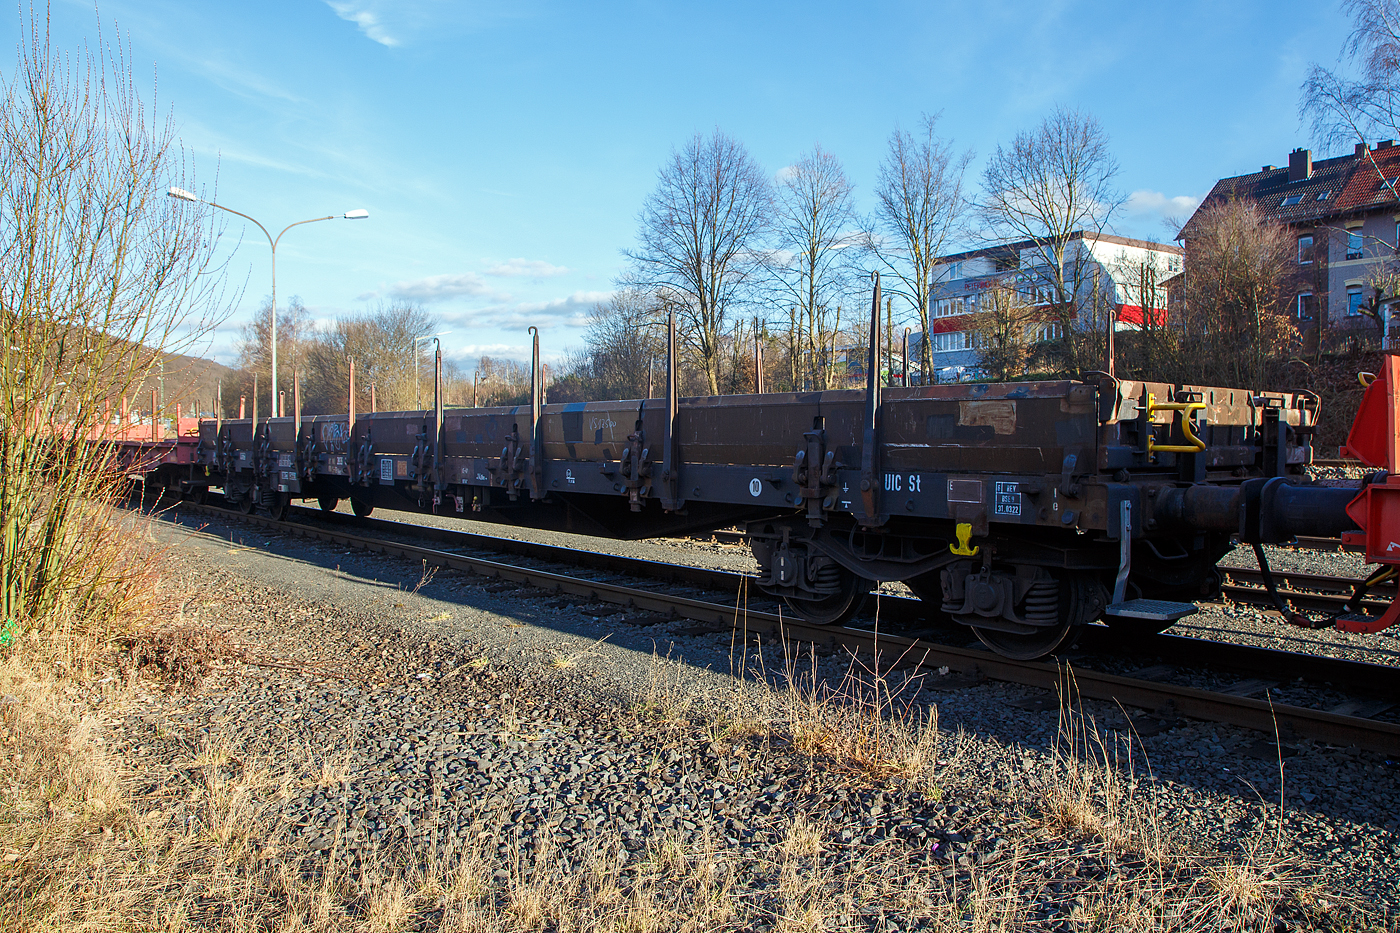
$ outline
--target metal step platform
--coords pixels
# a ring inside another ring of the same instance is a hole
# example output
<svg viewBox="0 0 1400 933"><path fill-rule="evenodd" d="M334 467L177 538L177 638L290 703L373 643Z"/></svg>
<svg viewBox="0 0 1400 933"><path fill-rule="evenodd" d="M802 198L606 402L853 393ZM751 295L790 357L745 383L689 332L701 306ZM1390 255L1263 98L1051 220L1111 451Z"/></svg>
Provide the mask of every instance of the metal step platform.
<svg viewBox="0 0 1400 933"><path fill-rule="evenodd" d="M1113 617L1134 618L1154 621L1173 622L1198 611L1198 607L1192 603L1138 598L1110 605L1105 611L1105 615Z"/></svg>

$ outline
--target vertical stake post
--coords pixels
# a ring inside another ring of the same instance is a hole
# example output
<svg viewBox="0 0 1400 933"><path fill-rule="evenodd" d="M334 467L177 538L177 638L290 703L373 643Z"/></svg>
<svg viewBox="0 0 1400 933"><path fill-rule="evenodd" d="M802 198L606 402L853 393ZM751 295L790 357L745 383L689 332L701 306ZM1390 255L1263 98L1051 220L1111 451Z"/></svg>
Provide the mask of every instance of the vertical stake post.
<svg viewBox="0 0 1400 933"><path fill-rule="evenodd" d="M1115 344L1117 311L1109 304L1106 316L1106 336L1104 370L1111 377L1115 377ZM1151 313L1150 309L1144 308L1144 315Z"/></svg>
<svg viewBox="0 0 1400 933"><path fill-rule="evenodd" d="M676 455L675 430L678 408L677 363L677 343L675 313L674 307L668 305L666 371L666 412L663 425L662 470L660 498L664 510L672 511L681 507L683 501L679 494L678 459Z"/></svg>
<svg viewBox="0 0 1400 933"><path fill-rule="evenodd" d="M356 392L355 361L351 357L348 362L348 407L347 411L348 419L347 432L352 434L356 421Z"/></svg>
<svg viewBox="0 0 1400 933"><path fill-rule="evenodd" d="M870 343L867 364L867 396L863 424L862 460L860 486L861 498L864 515L859 518L863 526L875 526L884 523L878 515L878 491L877 474L878 470L879 418L881 399L881 385L879 375L880 356L881 302L880 276L878 270L872 273L873 286L870 323Z"/></svg>
<svg viewBox="0 0 1400 933"><path fill-rule="evenodd" d="M301 474L302 448L302 411L299 370L294 369L293 376L293 441L298 473Z"/></svg>
<svg viewBox="0 0 1400 933"><path fill-rule="evenodd" d="M433 459L434 485L439 492L445 488L441 468L441 450L443 439L443 380L442 357L440 343L435 340L434 405Z"/></svg>
<svg viewBox="0 0 1400 933"><path fill-rule="evenodd" d="M540 424L542 385L542 374L540 361L538 328L532 326L527 329L532 336L531 402L530 425L530 470L529 477L532 499L542 498L542 474Z"/></svg>
<svg viewBox="0 0 1400 933"><path fill-rule="evenodd" d="M763 352L760 329L755 322L754 343L755 394L764 394L765 390L764 383Z"/></svg>

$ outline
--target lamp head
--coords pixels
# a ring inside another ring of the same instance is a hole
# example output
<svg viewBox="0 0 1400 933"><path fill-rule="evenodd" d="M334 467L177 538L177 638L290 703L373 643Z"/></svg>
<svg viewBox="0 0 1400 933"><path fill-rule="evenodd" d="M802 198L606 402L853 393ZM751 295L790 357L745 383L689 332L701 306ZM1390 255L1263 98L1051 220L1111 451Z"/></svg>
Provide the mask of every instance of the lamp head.
<svg viewBox="0 0 1400 933"><path fill-rule="evenodd" d="M343 214L343 219L363 219L368 218L369 214L366 209L357 209L348 211Z"/></svg>
<svg viewBox="0 0 1400 933"><path fill-rule="evenodd" d="M181 200L191 202L198 202L199 198L189 191L176 187L169 187L167 193L168 196Z"/></svg>

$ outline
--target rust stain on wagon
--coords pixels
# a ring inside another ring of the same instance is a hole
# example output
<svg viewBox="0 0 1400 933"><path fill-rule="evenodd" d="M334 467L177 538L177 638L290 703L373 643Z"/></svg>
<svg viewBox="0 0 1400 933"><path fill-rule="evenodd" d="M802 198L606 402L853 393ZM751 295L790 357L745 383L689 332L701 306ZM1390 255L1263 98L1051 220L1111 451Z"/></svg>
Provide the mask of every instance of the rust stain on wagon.
<svg viewBox="0 0 1400 933"><path fill-rule="evenodd" d="M1017 421L1016 401L1007 399L959 402L959 426L991 426L996 435L1010 435L1015 433Z"/></svg>

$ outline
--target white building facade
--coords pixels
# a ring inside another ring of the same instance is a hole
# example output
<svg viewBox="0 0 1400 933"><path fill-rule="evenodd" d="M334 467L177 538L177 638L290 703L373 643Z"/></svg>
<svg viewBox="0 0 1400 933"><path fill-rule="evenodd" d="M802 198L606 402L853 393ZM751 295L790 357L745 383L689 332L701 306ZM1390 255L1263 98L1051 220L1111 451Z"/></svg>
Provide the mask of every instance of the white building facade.
<svg viewBox="0 0 1400 933"><path fill-rule="evenodd" d="M935 268L930 301L930 337L934 382L969 381L981 378L971 316L982 310L988 291L996 287L1011 287L1028 308L1027 340L1032 343L1055 340L1063 336L1051 313L1058 277L1047 260L1050 250L1033 241L1021 241L945 256ZM1165 324L1167 311L1166 279L1182 271L1182 250L1176 246L1109 235L1075 232L1064 247L1065 287L1075 290L1079 314L1078 327L1105 326L1108 312L1114 316L1116 330L1138 329L1146 319ZM910 336L910 368L917 366L921 334Z"/></svg>

